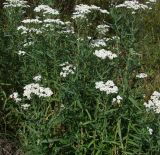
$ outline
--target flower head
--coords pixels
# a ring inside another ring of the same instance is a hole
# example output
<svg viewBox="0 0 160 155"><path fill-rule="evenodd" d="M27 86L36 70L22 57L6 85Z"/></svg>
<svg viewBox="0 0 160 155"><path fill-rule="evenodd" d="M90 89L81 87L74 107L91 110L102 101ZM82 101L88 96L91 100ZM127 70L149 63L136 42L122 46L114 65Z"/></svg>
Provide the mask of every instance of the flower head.
<svg viewBox="0 0 160 155"><path fill-rule="evenodd" d="M106 92L106 94L118 93L118 87L116 86L115 85L113 81L109 80L106 82L106 83L102 81L96 82L95 85L96 89L99 89L101 91Z"/></svg>
<svg viewBox="0 0 160 155"><path fill-rule="evenodd" d="M100 49L102 50L97 50L94 52L94 56L95 55L100 58L102 59L106 59L107 57L112 60L112 59L117 57L118 56L110 51L104 50L106 49Z"/></svg>

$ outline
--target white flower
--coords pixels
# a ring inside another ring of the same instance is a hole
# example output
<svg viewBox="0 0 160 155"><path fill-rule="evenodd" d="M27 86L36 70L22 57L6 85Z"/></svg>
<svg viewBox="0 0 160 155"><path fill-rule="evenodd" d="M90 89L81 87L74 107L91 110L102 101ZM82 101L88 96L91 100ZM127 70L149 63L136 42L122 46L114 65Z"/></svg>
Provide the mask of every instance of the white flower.
<svg viewBox="0 0 160 155"><path fill-rule="evenodd" d="M147 129L150 135L152 135L153 131L154 130L148 127L147 128Z"/></svg>
<svg viewBox="0 0 160 155"><path fill-rule="evenodd" d="M46 14L55 15L59 15L59 11L50 7L51 6L45 5L40 5L38 6L33 10L38 13L41 12L42 12L45 17Z"/></svg>
<svg viewBox="0 0 160 155"><path fill-rule="evenodd" d="M30 100L31 98L31 94L34 94L40 97L48 97L52 95L53 93L50 88L45 88L41 86L37 83L33 83L26 85L24 88L23 96L24 96L28 97L26 98Z"/></svg>
<svg viewBox="0 0 160 155"><path fill-rule="evenodd" d="M65 25L65 23L59 19L46 19L45 18L44 23L52 23L60 25Z"/></svg>
<svg viewBox="0 0 160 155"><path fill-rule="evenodd" d="M39 29L33 28L28 28L24 26L20 26L16 29L19 31L21 31L21 34L33 33L32 32L37 34L41 34L43 32ZM27 18L27 20L28 20L28 19ZM27 22L26 21L26 23L27 23Z"/></svg>
<svg viewBox="0 0 160 155"><path fill-rule="evenodd" d="M21 34L27 34L28 28L27 28L24 26L20 26L16 29L19 31L22 31Z"/></svg>
<svg viewBox="0 0 160 155"><path fill-rule="evenodd" d="M24 51L20 51L22 50L18 51L18 55L25 55L27 53Z"/></svg>
<svg viewBox="0 0 160 155"><path fill-rule="evenodd" d="M94 56L95 55L100 58L102 59L106 59L108 57L110 59L116 58L118 56L110 51L104 50L106 49L100 49L102 50L97 50L94 52Z"/></svg>
<svg viewBox="0 0 160 155"><path fill-rule="evenodd" d="M126 1L122 4L116 5L116 8L124 8L122 7L129 9L137 10L142 9L148 9L148 6L143 4L140 4L138 1L134 0L132 1Z"/></svg>
<svg viewBox="0 0 160 155"><path fill-rule="evenodd" d="M105 83L102 81L96 82L95 84L95 88L100 90L101 91L106 92L106 94L118 93L118 87L116 86L115 85L113 81L109 80Z"/></svg>
<svg viewBox="0 0 160 155"><path fill-rule="evenodd" d="M16 7L15 8L19 7L22 8L29 7L29 5L27 5L27 1L23 0L5 0L7 1L3 3L4 7L5 8L14 7L12 8Z"/></svg>
<svg viewBox="0 0 160 155"><path fill-rule="evenodd" d="M123 99L119 94L116 98L113 98L112 103L118 102L116 103L120 104L120 103Z"/></svg>
<svg viewBox="0 0 160 155"><path fill-rule="evenodd" d="M135 76L138 78L146 78L148 75L145 73L141 73Z"/></svg>
<svg viewBox="0 0 160 155"><path fill-rule="evenodd" d="M33 45L35 43L33 42L26 42L28 43L24 43L23 46L23 47L27 47Z"/></svg>
<svg viewBox="0 0 160 155"><path fill-rule="evenodd" d="M21 107L25 110L27 110L30 106L30 104L22 104Z"/></svg>
<svg viewBox="0 0 160 155"><path fill-rule="evenodd" d="M32 79L35 80L36 82L41 80L42 76L40 75L36 76Z"/></svg>
<svg viewBox="0 0 160 155"><path fill-rule="evenodd" d="M97 29L97 30L100 34L104 34L109 31L110 26L108 25L102 24L104 25L98 25L96 29Z"/></svg>
<svg viewBox="0 0 160 155"><path fill-rule="evenodd" d="M106 43L104 39L95 39L97 40L93 40L91 44L91 45L93 48L98 47L105 47L106 45Z"/></svg>
<svg viewBox="0 0 160 155"><path fill-rule="evenodd" d="M21 100L22 99L17 96L19 96L18 92L13 92L15 93L12 93L9 97L16 101L16 102L20 102Z"/></svg>
<svg viewBox="0 0 160 155"><path fill-rule="evenodd" d="M156 0L148 0L150 1L146 2L146 4L152 3L156 3L158 1Z"/></svg>
<svg viewBox="0 0 160 155"><path fill-rule="evenodd" d="M88 6L90 5L82 4L78 4L80 5L76 5L75 10L72 17L73 19L82 18L86 18L86 15L93 11L93 10L97 10L101 12L101 13L105 13L108 14L110 13L106 10L101 9L101 8L94 5Z"/></svg>
<svg viewBox="0 0 160 155"><path fill-rule="evenodd" d="M33 23L38 24L43 22L38 19L25 19L21 22L25 24Z"/></svg>
<svg viewBox="0 0 160 155"><path fill-rule="evenodd" d="M160 113L160 93L156 91L154 91L150 98L151 99L147 102L149 103L145 102L144 105L147 109L151 109L156 113Z"/></svg>
<svg viewBox="0 0 160 155"><path fill-rule="evenodd" d="M60 76L64 77L68 77L66 76L70 74L74 74L74 73L76 69L76 67L71 64L70 64L67 62L64 63L59 65L62 66L62 71L60 72Z"/></svg>

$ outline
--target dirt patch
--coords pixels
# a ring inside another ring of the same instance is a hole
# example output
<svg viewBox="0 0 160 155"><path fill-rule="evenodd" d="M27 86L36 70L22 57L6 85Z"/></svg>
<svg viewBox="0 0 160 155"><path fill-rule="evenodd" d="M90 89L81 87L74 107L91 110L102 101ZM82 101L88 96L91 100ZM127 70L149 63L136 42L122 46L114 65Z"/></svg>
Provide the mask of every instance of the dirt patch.
<svg viewBox="0 0 160 155"><path fill-rule="evenodd" d="M6 139L0 139L0 155L24 155L20 149L17 149L16 144L15 143L10 141Z"/></svg>

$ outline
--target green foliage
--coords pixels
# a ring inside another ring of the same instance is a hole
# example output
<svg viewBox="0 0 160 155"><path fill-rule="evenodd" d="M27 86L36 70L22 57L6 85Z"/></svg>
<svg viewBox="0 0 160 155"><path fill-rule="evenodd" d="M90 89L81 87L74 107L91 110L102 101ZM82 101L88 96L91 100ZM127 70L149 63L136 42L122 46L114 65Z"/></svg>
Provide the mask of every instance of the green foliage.
<svg viewBox="0 0 160 155"><path fill-rule="evenodd" d="M1 17L0 30L0 68L0 99L1 103L0 108L0 124L1 134L18 140L18 145L23 151L25 155L70 155L74 154L79 155L135 155L139 154L146 155L158 155L160 152L160 128L159 115L151 111L146 111L143 103L149 99L151 93L155 90L159 91L160 85L159 77L157 74L159 69L160 43L159 37L160 33L158 28L160 23L159 14L159 3L153 10L141 11L134 15L130 11L121 9L110 8L110 15L102 15L95 12L88 15L88 20L78 20L71 23L75 29L75 33L64 34L58 32L63 28L60 26L54 26L52 31L47 31L42 34L29 33L22 35L16 28L21 25L21 20L35 13L23 14L21 9L6 9ZM110 50L117 54L118 58L111 60L101 60L93 54L94 50L90 45L93 40L102 37L112 37L113 35L121 37L119 40L110 40L107 44L106 50ZM33 77L39 74L42 75L42 81L36 82L51 89L54 95L44 98L32 94L30 101L23 96L23 87L28 84L34 83ZM112 100L117 94L107 94L96 89L95 82L113 80L119 88L119 93L123 98L120 104L113 104ZM75 73L64 78L60 76L61 68L60 64L68 62L76 66ZM101 37L96 30L96 26L103 21L110 25L110 32ZM16 102L8 96L14 92L18 92L22 98L21 102ZM136 76L139 72L147 72L150 78L144 79L137 79ZM89 4L106 4L106 9L109 2L94 1ZM20 106L23 104L30 104L30 106L26 111ZM26 54L24 56L16 54L20 50L25 50ZM33 42L34 45L23 47L24 43ZM153 135L149 134L147 127L153 128ZM68 20L70 15L59 15ZM52 1L47 0L42 2L51 5ZM40 28L40 25L32 23L34 28ZM52 6L63 7L55 2ZM149 84L151 79L154 84ZM92 36L90 40L86 37ZM145 99L142 94L146 94ZM80 1L74 3L80 3Z"/></svg>

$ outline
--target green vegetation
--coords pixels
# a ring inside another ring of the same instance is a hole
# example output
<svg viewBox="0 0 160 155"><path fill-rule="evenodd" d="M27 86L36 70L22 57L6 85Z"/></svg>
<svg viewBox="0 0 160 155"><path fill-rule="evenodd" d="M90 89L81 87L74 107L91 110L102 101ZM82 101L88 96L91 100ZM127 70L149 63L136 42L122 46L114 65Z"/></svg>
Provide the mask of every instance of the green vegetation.
<svg viewBox="0 0 160 155"><path fill-rule="evenodd" d="M94 4L102 8L93 8L80 19L74 16L76 4L85 3L86 1L64 1L57 3L50 0L44 0L39 2L33 1L29 3L25 3L19 7L3 7L0 11L0 122L0 146L1 144L1 139L6 139L15 143L14 150L19 149L25 155L136 155L160 155L160 118L158 110L160 109L160 96L153 100L159 107L149 109L145 107L145 102L148 103L154 91L160 92L160 3L154 3L144 4L152 9L145 9L141 8L137 10L124 8L117 8L108 1L94 0L88 2L89 5ZM105 83L110 80L113 81L115 85L110 86L110 90L104 86L100 81ZM37 8L41 4L50 5L49 9L45 7ZM148 77L138 78L139 73L144 73ZM109 26L98 30L97 25L105 25ZM107 53L101 55L97 55L102 50ZM3 154L3 146L0 147L0 154ZM116 100L116 96L121 96L123 99ZM60 13L56 12L53 8L58 9ZM122 1L118 1L115 5L122 3ZM97 44L101 40L102 45ZM109 10L109 14L107 13L105 9Z"/></svg>

